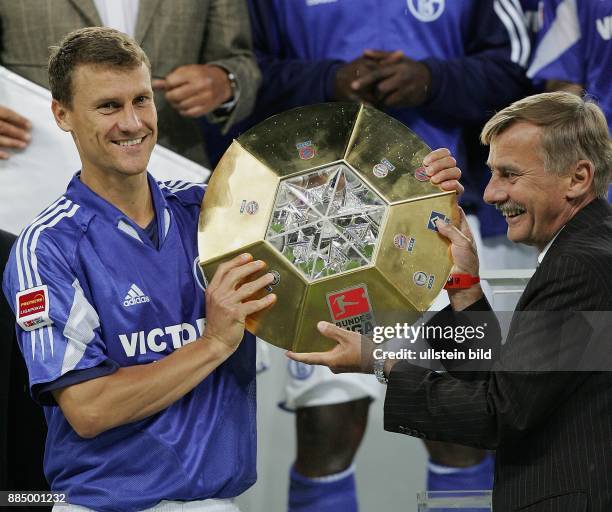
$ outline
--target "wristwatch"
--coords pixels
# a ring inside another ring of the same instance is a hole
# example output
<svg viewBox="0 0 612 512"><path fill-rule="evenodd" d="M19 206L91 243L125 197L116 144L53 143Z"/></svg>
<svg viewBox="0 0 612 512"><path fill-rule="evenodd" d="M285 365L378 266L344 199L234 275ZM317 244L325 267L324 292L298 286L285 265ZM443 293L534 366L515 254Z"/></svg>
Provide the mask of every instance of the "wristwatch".
<svg viewBox="0 0 612 512"><path fill-rule="evenodd" d="M471 286L480 282L480 278L477 276L473 276L469 274L457 273L450 275L444 287L446 289L463 289L470 288Z"/></svg>
<svg viewBox="0 0 612 512"><path fill-rule="evenodd" d="M380 383L384 384L388 384L388 379L385 374L384 370L386 359L382 358L380 359L376 359L373 364L373 371L375 376Z"/></svg>
<svg viewBox="0 0 612 512"><path fill-rule="evenodd" d="M239 94L238 84L237 79L234 73L227 71L227 77L229 81L232 92L232 97L227 101L219 106L218 108L226 111L230 111L234 108L237 103Z"/></svg>

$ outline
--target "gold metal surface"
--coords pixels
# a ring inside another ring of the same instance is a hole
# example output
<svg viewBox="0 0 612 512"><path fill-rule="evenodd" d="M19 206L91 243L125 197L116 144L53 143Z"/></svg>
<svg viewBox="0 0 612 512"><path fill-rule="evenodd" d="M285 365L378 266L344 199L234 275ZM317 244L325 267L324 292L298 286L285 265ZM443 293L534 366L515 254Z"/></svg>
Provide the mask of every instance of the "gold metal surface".
<svg viewBox="0 0 612 512"><path fill-rule="evenodd" d="M327 350L335 345L317 332L316 325L319 320L327 320L346 328L360 331L413 319L415 312L426 310L443 287L452 266L448 244L433 228L432 217L446 218L456 223L456 195L433 186L419 169L423 158L430 150L414 133L397 121L371 107L348 104L321 104L292 110L270 118L235 140L213 173L202 206L198 239L201 265L209 282L220 263L246 251L268 263L267 271L277 273L278 281L271 288L279 298L273 307L248 318L247 329L281 348L303 351Z"/></svg>
<svg viewBox="0 0 612 512"><path fill-rule="evenodd" d="M386 199L388 204L424 196L434 193L440 193L439 189L432 187L430 183L418 181L414 175L415 170L422 166L422 160L431 150L421 139L404 125L395 119L373 108L363 107L360 112L344 159L360 173L362 177ZM383 178L375 176L373 171L375 165L379 164L384 158L396 167Z"/></svg>
<svg viewBox="0 0 612 512"><path fill-rule="evenodd" d="M291 110L289 116L286 112L271 117L245 133L237 139L243 147L276 173L280 178L339 160L343 158L360 106L352 103L326 103ZM300 159L298 146L311 141L315 156L309 159Z"/></svg>
<svg viewBox="0 0 612 512"><path fill-rule="evenodd" d="M432 212L436 212L458 224L455 194L445 194L393 205L390 209L383 236L380 241L378 254L375 263L377 268L402 295L408 298L415 308L420 311L427 310L450 275L451 263L448 245L443 242L439 234L428 227ZM427 280L423 285L419 279L421 272L427 275ZM405 237L405 242L399 243L400 237Z"/></svg>
<svg viewBox="0 0 612 512"><path fill-rule="evenodd" d="M202 261L211 260L255 243L263 239L267 228L274 201L274 196L279 179L275 172L263 164L240 146L235 140L223 156L217 168L218 172L212 173L204 198L199 223L200 257ZM249 204L257 204L257 210L251 214L247 208ZM205 239L205 249L201 246Z"/></svg>

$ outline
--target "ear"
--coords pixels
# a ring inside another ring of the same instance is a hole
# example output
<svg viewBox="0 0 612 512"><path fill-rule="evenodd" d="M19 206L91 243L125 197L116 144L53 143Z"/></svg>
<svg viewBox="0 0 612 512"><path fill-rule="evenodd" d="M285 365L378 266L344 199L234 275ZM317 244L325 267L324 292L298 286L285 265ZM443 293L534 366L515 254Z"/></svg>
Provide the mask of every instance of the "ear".
<svg viewBox="0 0 612 512"><path fill-rule="evenodd" d="M51 107L55 120L59 128L67 132L71 132L72 128L70 121L70 117L71 111L64 105L55 99L53 99Z"/></svg>
<svg viewBox="0 0 612 512"><path fill-rule="evenodd" d="M593 163L587 160L580 160L570 169L569 174L570 180L566 194L568 199L575 199L583 197L591 192L595 171Z"/></svg>

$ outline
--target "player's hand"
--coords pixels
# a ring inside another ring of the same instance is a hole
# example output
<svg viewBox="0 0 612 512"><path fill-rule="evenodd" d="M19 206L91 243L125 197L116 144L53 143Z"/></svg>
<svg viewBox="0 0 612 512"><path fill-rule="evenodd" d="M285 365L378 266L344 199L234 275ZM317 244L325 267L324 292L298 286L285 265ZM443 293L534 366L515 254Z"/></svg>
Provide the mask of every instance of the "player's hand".
<svg viewBox="0 0 612 512"><path fill-rule="evenodd" d="M412 59L406 56L400 51L388 52L377 50L365 50L364 56L377 62L376 68L366 75L356 80L351 87L357 92L373 88L377 104L388 107L414 107L423 104L427 99L431 81L431 73L426 65L421 62Z"/></svg>
<svg viewBox="0 0 612 512"><path fill-rule="evenodd" d="M4 149L10 148L19 149L24 149L29 143L31 139L31 125L30 121L8 108L0 105L0 159L9 159L10 153Z"/></svg>
<svg viewBox="0 0 612 512"><path fill-rule="evenodd" d="M225 102L231 99L233 93L227 71L218 66L203 64L180 66L170 73L163 79L157 79L152 81L153 89L164 90L167 101L184 117L196 118L212 112Z"/></svg>
<svg viewBox="0 0 612 512"><path fill-rule="evenodd" d="M323 365L328 367L335 373L342 373L346 372L357 373L371 373L371 366L370 357L362 357L362 340L367 344L367 338L363 337L359 333L346 330L328 322L321 321L317 325L318 330L326 337L337 342L337 344L332 350L325 352L303 353L287 352L286 355L291 359L308 364Z"/></svg>
<svg viewBox="0 0 612 512"><path fill-rule="evenodd" d="M459 181L461 177L461 170L457 167L455 159L447 148L440 148L429 153L423 160L423 167L425 171L430 178L430 182L435 185L439 185L444 191L455 191L458 197L464 192L464 188Z"/></svg>
<svg viewBox="0 0 612 512"><path fill-rule="evenodd" d="M274 280L274 276L268 273L250 282L249 277L265 268L265 263L259 260L253 261L251 254L243 254L219 266L208 286L205 293L206 311L206 327L203 334L203 338L210 342L222 343L223 348L233 352L238 346L244 335L245 321L248 316L264 309L275 303L277 295L269 294L259 299L252 299L253 295L267 286Z"/></svg>
<svg viewBox="0 0 612 512"><path fill-rule="evenodd" d="M352 101L370 103L374 103L376 99L374 95L374 87L367 88L365 87L359 90L354 89L352 85L361 77L368 75L376 69L376 61L372 59L362 56L339 67L334 80L333 94L336 101Z"/></svg>

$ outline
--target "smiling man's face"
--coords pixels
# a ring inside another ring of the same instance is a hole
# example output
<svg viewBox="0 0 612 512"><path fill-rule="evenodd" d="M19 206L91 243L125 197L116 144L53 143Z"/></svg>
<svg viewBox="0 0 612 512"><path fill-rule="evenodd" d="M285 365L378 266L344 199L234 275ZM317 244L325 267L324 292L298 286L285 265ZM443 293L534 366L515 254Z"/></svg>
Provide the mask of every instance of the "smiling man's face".
<svg viewBox="0 0 612 512"><path fill-rule="evenodd" d="M71 107L62 107L65 126L72 134L80 155L84 173L131 176L145 172L153 149L157 139L157 115L154 103L149 69L143 62L140 66L129 68L94 65L78 65L72 79L73 98Z"/></svg>
<svg viewBox="0 0 612 512"><path fill-rule="evenodd" d="M507 236L512 241L535 246L542 250L571 216L571 208L566 195L571 179L568 175L561 175L545 171L541 148L541 128L528 122L518 122L496 136L491 143L488 164L492 173L491 178L484 192L484 201L494 205L505 216L508 226Z"/></svg>

